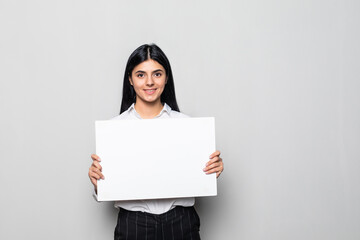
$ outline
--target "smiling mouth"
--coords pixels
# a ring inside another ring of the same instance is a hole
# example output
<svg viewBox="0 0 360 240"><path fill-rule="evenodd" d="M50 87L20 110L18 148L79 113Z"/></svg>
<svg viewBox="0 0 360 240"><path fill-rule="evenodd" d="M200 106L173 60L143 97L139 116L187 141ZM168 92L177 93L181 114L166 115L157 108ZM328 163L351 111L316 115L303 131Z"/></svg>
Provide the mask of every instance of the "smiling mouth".
<svg viewBox="0 0 360 240"><path fill-rule="evenodd" d="M149 94L149 95L153 94L156 90L156 88L152 89L144 89L145 93Z"/></svg>

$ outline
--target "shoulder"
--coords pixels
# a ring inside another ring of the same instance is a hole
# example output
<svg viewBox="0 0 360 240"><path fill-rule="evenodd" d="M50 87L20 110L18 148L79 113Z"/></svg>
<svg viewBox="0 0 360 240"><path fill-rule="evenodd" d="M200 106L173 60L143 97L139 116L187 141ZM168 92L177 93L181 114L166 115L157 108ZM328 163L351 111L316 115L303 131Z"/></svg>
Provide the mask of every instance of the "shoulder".
<svg viewBox="0 0 360 240"><path fill-rule="evenodd" d="M171 118L189 118L191 117L183 113L177 111L171 110L169 115L170 115Z"/></svg>
<svg viewBox="0 0 360 240"><path fill-rule="evenodd" d="M185 114L171 109L171 107L167 104L165 102L162 112L167 112L167 114L168 114L170 118L188 118L191 117Z"/></svg>
<svg viewBox="0 0 360 240"><path fill-rule="evenodd" d="M119 115L109 119L110 120L120 120L129 119L129 114L127 112L123 112L123 113Z"/></svg>
<svg viewBox="0 0 360 240"><path fill-rule="evenodd" d="M131 119L135 119L137 118L133 112L134 110L133 111L133 106L134 105L130 106L127 110L123 112L119 115L116 116L110 119L111 120L118 120Z"/></svg>

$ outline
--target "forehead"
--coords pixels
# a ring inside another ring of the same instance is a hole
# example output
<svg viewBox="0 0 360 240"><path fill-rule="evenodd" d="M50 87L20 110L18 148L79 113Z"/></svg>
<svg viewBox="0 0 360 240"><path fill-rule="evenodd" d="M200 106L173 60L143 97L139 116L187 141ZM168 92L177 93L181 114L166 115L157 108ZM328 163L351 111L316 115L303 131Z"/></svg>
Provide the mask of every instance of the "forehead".
<svg viewBox="0 0 360 240"><path fill-rule="evenodd" d="M133 72L141 71L148 72L154 71L159 69L165 71L162 65L157 62L157 61L150 59L147 60L137 65L133 70Z"/></svg>

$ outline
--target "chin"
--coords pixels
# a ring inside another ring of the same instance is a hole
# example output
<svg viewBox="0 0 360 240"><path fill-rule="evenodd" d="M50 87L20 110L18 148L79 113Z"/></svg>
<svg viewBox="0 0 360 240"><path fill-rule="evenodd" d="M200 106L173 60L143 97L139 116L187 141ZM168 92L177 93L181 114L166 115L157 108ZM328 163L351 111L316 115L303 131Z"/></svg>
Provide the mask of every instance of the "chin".
<svg viewBox="0 0 360 240"><path fill-rule="evenodd" d="M157 102L160 98L161 97L157 98L143 98L142 100L147 103L153 103Z"/></svg>

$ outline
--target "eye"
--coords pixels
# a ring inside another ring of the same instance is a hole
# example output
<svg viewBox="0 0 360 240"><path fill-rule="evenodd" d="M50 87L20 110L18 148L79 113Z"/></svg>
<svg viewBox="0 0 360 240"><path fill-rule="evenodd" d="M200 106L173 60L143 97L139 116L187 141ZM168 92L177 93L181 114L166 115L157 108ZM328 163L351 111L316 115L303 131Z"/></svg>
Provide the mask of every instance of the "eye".
<svg viewBox="0 0 360 240"><path fill-rule="evenodd" d="M139 79L140 78L144 77L144 74L143 73L139 73L136 75Z"/></svg>
<svg viewBox="0 0 360 240"><path fill-rule="evenodd" d="M156 76L154 77L161 77L162 75L162 73L158 72L157 71L154 75Z"/></svg>

